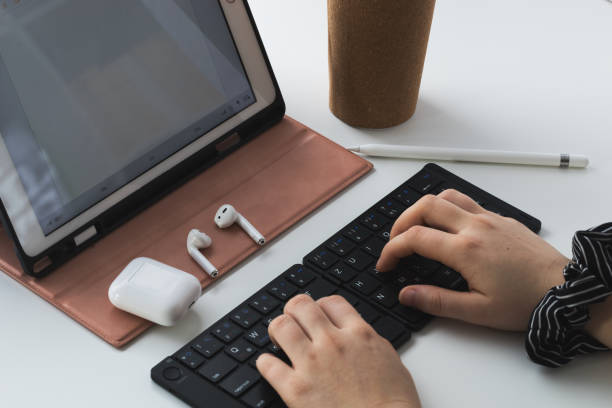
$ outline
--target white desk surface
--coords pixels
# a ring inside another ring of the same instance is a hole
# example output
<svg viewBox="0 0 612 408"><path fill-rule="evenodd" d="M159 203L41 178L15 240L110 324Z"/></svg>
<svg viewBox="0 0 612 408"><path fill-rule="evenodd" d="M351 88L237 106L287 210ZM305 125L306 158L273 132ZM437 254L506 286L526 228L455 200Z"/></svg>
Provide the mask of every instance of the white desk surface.
<svg viewBox="0 0 612 408"><path fill-rule="evenodd" d="M542 236L569 256L573 231L612 220L612 15L612 4L605 0L592 0L438 1L417 112L408 123L385 131L356 130L341 123L328 110L327 26L325 0L252 0L252 8L287 104L287 113L343 145L381 142L514 150L585 153L593 162L587 170L448 163L441 165L543 220ZM117 351L59 311L4 275L0 275L0 342L1 348L0 407L37 406L135 406L142 407L181 406L180 401L150 381L149 369L207 327L373 203L420 169L425 162L374 158L376 170L269 245L207 291L185 320L173 328L153 328L124 350ZM402 360L413 373L425 407L469 406L474 407L580 406L610 407L612 398L612 353L579 359L565 368L553 371L531 364L524 351L522 334L498 332L438 318L400 350Z"/></svg>

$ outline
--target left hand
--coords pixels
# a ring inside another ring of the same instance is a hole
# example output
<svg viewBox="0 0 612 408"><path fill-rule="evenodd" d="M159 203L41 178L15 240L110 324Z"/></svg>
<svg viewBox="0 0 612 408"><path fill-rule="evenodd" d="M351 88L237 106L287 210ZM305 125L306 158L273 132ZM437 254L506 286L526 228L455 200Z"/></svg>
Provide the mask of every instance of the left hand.
<svg viewBox="0 0 612 408"><path fill-rule="evenodd" d="M336 408L340 407L355 408L363 407L372 408L416 408L420 406L417 392L410 374L389 342L381 337L365 322L354 308L342 297L334 296L320 299L316 302L307 295L297 295L286 304L284 314L273 320L269 327L269 333L274 342L283 349L291 361L293 368L270 354L262 354L257 361L257 367L261 374L276 390L288 406L294 408Z"/></svg>

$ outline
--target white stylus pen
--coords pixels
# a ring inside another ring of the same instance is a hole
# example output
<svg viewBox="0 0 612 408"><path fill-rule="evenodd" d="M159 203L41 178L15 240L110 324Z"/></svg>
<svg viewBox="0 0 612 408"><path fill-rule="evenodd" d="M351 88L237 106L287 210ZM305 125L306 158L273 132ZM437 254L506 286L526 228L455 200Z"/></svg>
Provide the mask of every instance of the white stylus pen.
<svg viewBox="0 0 612 408"><path fill-rule="evenodd" d="M565 168L571 167L576 168L583 168L588 166L589 160L585 155L523 152L499 151L472 149L448 148L401 145L367 144L354 147L349 147L348 150L372 156L432 160L472 162L495 163L528 165L549 166Z"/></svg>

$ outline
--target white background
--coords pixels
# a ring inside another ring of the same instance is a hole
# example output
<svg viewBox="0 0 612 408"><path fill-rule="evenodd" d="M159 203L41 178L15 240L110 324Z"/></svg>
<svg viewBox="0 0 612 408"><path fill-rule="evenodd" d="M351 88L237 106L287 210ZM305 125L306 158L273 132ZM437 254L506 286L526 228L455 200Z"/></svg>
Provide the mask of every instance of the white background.
<svg viewBox="0 0 612 408"><path fill-rule="evenodd" d="M348 145L377 142L516 150L585 153L593 163L587 170L448 163L441 165L543 220L542 236L569 256L573 231L612 220L612 4L605 0L438 1L417 112L408 123L385 131L356 130L341 123L328 111L326 0L252 0L253 11L285 98L289 114L341 144ZM425 162L374 158L375 171L269 245L207 291L185 320L173 328L153 328L121 352L116 350L3 274L0 278L0 342L1 347L0 406L181 406L181 402L149 380L149 368L177 349L293 263L381 197L419 170ZM399 351L405 364L412 370L425 406L518 407L522 406L609 407L612 400L612 353L583 358L562 369L552 371L535 366L525 357L522 334L505 333L437 319Z"/></svg>

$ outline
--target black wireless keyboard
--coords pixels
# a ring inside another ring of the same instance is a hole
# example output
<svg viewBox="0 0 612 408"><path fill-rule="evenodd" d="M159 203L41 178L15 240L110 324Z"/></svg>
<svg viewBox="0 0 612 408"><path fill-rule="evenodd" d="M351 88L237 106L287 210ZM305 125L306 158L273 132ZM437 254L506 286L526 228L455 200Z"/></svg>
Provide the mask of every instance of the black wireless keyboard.
<svg viewBox="0 0 612 408"><path fill-rule="evenodd" d="M431 316L398 303L398 293L405 285L425 283L456 290L467 290L466 283L457 272L437 262L417 256L404 259L394 271L379 275L375 268L375 262L388 239L391 227L400 214L425 194L437 194L446 189L454 188L468 195L488 210L516 219L535 232L539 232L542 223L536 219L434 164L428 164L422 170L331 237L304 258L302 264L294 265L171 356L166 358L151 370L151 379L190 405L197 407L250 408L284 407L284 403L256 370L255 361L262 352L270 352L289 362L282 350L270 342L267 331L268 324L282 312L284 304L296 294L305 293L316 299L337 293L347 299L376 331L398 348L409 340L412 332L419 330L431 320Z"/></svg>

